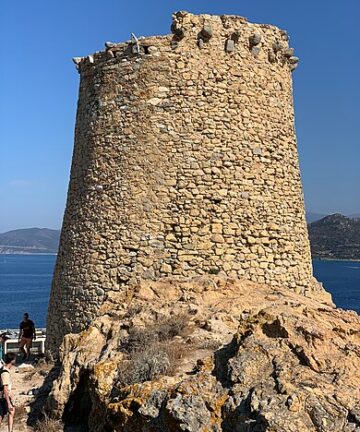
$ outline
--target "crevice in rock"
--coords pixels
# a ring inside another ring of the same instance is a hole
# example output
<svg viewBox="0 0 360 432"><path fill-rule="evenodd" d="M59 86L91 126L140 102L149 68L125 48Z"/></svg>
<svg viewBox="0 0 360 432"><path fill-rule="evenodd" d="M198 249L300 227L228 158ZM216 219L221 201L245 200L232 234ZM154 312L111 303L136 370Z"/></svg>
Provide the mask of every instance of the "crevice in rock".
<svg viewBox="0 0 360 432"><path fill-rule="evenodd" d="M229 376L228 363L230 359L234 357L237 351L238 346L237 342L234 338L230 343L225 346L214 353L214 358L215 366L212 373L216 378L221 383L224 388L228 388L231 386L231 382Z"/></svg>
<svg viewBox="0 0 360 432"><path fill-rule="evenodd" d="M272 360L273 371L271 374L272 379L273 377L274 383L274 387L277 393L282 394L281 387L282 387L280 382L279 379L278 367L275 360L273 358Z"/></svg>
<svg viewBox="0 0 360 432"><path fill-rule="evenodd" d="M251 399L254 392L254 388L249 391L249 392L240 402L234 410L227 412L223 409L222 414L223 420L221 424L221 430L224 432L234 432L236 429L236 432L265 432L269 430L269 424L267 420L257 411L251 411Z"/></svg>
<svg viewBox="0 0 360 432"><path fill-rule="evenodd" d="M58 377L61 369L61 365L57 363L53 367L47 375L42 386L40 388L37 395L35 400L30 406L30 412L28 418L27 424L30 426L34 426L38 420L42 418L44 415L45 406L48 400L48 397L52 387L53 383Z"/></svg>
<svg viewBox="0 0 360 432"><path fill-rule="evenodd" d="M88 375L83 372L80 377L79 382L74 392L73 392L65 406L64 412L62 420L66 426L80 426L84 432L88 430L87 424L88 423L84 424L84 419L88 419L91 412L92 406L92 402L91 397L89 391L90 384Z"/></svg>
<svg viewBox="0 0 360 432"><path fill-rule="evenodd" d="M265 335L271 338L288 338L289 336L288 332L287 331L281 324L279 320L280 319L277 319L271 323L266 323L262 326L262 330Z"/></svg>
<svg viewBox="0 0 360 432"><path fill-rule="evenodd" d="M288 343L288 345L291 351L299 361L300 365L309 367L312 369L313 369L311 365L310 359L308 357L300 346L296 346L290 343Z"/></svg>
<svg viewBox="0 0 360 432"><path fill-rule="evenodd" d="M347 417L347 421L349 424L353 424L357 426L360 426L360 420L357 416L353 414L351 410L348 413Z"/></svg>

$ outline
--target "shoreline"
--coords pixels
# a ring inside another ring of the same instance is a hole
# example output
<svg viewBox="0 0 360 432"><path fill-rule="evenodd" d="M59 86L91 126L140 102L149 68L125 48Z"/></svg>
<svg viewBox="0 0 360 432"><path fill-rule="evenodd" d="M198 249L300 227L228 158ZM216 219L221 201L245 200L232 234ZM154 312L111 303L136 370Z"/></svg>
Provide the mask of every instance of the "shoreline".
<svg viewBox="0 0 360 432"><path fill-rule="evenodd" d="M58 254L56 253L47 252L45 253L28 253L26 252L22 253L18 252L10 253L6 253L0 252L0 256L7 256L12 255L22 256L26 255L27 256L29 255L34 256L38 255L42 256L46 255L47 256L55 256Z"/></svg>
<svg viewBox="0 0 360 432"><path fill-rule="evenodd" d="M313 256L312 261L331 261L348 262L359 262L360 264L360 259L349 259L331 258L324 258L314 257Z"/></svg>

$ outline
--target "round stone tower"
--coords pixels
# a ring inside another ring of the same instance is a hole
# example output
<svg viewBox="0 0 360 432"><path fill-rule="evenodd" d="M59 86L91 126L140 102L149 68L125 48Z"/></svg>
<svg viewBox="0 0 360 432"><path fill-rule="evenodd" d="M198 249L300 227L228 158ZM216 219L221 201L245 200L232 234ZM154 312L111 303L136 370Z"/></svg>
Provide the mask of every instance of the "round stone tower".
<svg viewBox="0 0 360 432"><path fill-rule="evenodd" d="M48 347L55 353L65 333L80 331L93 319L109 291L122 290L136 277L155 278L174 275L187 276L219 273L300 291L306 290L313 278L294 125L291 71L296 68L298 60L288 45L287 33L273 26L253 24L240 17L200 15L179 12L174 15L170 36L138 38L134 35L127 43L106 43L106 50L87 57L74 59L81 77L71 177L58 257L53 281L48 320Z"/></svg>

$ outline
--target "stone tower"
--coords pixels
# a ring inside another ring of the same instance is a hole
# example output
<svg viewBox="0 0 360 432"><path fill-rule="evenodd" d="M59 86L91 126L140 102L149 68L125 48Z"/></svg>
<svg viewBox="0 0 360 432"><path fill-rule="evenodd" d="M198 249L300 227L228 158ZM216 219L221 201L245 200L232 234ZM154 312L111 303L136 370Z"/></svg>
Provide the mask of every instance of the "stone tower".
<svg viewBox="0 0 360 432"><path fill-rule="evenodd" d="M172 35L141 38L118 44L106 43L106 50L87 57L74 59L81 78L70 184L50 302L48 325L48 347L55 352L64 334L79 331L93 319L109 291L124 289L135 277L156 278L173 275L188 276L218 273L304 292L312 280L312 269L298 159L294 121L291 73L298 61L289 47L287 33L273 26L248 23L243 17L199 15L180 12L173 15Z"/></svg>

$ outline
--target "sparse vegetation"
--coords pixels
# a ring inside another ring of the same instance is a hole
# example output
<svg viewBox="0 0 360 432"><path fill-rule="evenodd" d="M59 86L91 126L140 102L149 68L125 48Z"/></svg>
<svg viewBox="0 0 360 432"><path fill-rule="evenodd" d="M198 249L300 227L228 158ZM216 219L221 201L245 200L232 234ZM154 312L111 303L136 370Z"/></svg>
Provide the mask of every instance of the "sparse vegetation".
<svg viewBox="0 0 360 432"><path fill-rule="evenodd" d="M124 348L129 357L119 375L119 381L121 385L128 385L152 380L161 375L173 373L177 366L179 360L183 357L184 349L181 343L174 340L175 336L180 336L187 326L189 319L187 315L178 315L176 316L159 320L153 325L147 328L141 328L135 327L130 329L128 339L124 344Z"/></svg>
<svg viewBox="0 0 360 432"><path fill-rule="evenodd" d="M135 316L142 311L142 306L138 304L136 305L129 305L126 316L127 318L131 318Z"/></svg>
<svg viewBox="0 0 360 432"><path fill-rule="evenodd" d="M63 427L62 423L58 420L52 419L49 417L45 415L43 419L38 421L35 426L34 429L35 432L61 432L63 431Z"/></svg>
<svg viewBox="0 0 360 432"><path fill-rule="evenodd" d="M208 272L210 274L215 275L219 274L220 270L219 268L215 267L211 268L210 268Z"/></svg>

